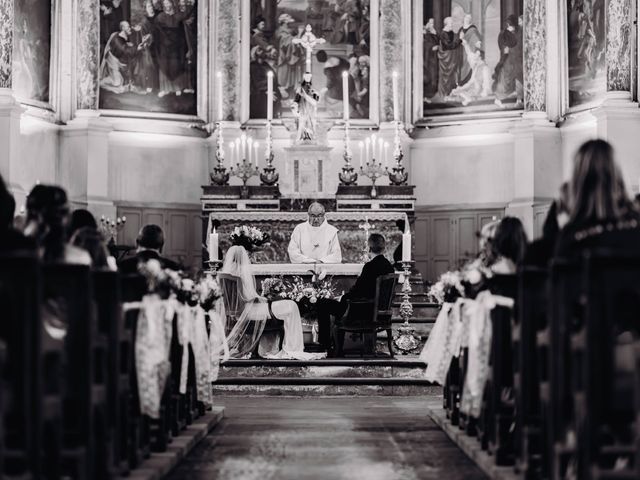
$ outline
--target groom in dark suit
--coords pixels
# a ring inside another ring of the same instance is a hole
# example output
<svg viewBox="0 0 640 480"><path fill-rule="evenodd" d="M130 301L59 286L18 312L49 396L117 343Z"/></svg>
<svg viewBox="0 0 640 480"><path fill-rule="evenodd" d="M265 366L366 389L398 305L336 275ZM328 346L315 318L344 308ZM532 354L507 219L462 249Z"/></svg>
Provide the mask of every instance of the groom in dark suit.
<svg viewBox="0 0 640 480"><path fill-rule="evenodd" d="M365 264L360 275L351 289L338 300L328 299L320 299L317 305L319 333L319 343L331 353L333 349L331 338L331 315L340 320L347 308L347 300L373 300L375 295L377 277L395 272L392 265L383 255L386 245L385 239L381 234L373 233L368 240L370 256L370 261Z"/></svg>

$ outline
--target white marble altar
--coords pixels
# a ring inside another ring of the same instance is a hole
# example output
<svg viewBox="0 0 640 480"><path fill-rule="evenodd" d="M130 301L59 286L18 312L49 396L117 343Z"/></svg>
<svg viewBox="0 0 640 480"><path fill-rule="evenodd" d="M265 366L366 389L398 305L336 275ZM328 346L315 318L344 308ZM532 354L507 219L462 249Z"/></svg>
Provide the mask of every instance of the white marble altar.
<svg viewBox="0 0 640 480"><path fill-rule="evenodd" d="M286 276L295 275L304 277L312 275L314 271L318 274L324 271L327 275L352 276L358 276L362 270L363 264L359 263L329 264L324 264L320 263L314 264L281 264L252 264L252 271L254 275L259 276Z"/></svg>

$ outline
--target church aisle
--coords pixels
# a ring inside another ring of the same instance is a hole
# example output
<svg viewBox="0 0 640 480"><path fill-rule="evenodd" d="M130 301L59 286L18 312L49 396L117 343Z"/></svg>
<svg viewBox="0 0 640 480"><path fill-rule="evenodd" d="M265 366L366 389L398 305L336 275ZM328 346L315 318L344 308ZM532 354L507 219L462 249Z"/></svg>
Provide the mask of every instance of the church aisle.
<svg viewBox="0 0 640 480"><path fill-rule="evenodd" d="M347 398L327 397L321 398L267 397L217 397L215 404L225 406L225 419L181 464L168 478L172 480L185 479L195 480L204 479L230 480L311 479L421 480L426 479L468 480L487 478L448 438L426 415L427 397L351 397Z"/></svg>

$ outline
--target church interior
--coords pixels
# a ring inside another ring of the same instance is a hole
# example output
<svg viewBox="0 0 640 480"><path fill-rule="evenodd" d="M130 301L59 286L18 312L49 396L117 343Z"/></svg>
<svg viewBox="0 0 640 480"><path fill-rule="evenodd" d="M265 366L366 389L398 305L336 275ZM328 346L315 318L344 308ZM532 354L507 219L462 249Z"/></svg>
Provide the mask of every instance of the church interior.
<svg viewBox="0 0 640 480"><path fill-rule="evenodd" d="M328 479L640 479L640 143L638 1L613 0L0 0L0 478L139 479Z"/></svg>

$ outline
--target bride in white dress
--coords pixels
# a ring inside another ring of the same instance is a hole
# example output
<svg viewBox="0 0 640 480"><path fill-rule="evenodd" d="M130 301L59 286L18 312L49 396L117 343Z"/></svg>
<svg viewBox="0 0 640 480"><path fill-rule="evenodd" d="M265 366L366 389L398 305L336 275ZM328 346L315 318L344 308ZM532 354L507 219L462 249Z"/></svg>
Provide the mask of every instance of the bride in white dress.
<svg viewBox="0 0 640 480"><path fill-rule="evenodd" d="M271 311L276 318L284 322L284 337L281 351L277 341L262 336L266 321L270 318L269 305L267 299L259 295L256 290L255 279L251 271L251 262L248 254L244 247L236 245L229 248L226 254L223 266L220 272L238 280L238 300L244 303L244 307L235 324L228 335L227 341L232 358L245 358L254 350L255 346L259 341L258 354L264 358L292 359L307 360L322 358L325 354L317 354L304 352L302 322L297 304L290 300L279 300L271 303Z"/></svg>

